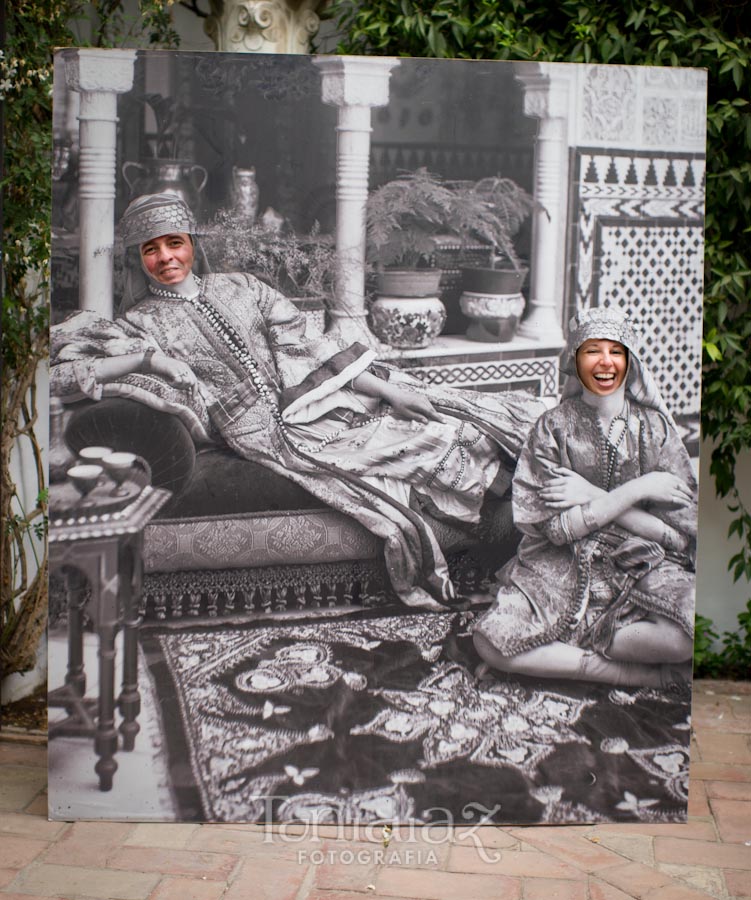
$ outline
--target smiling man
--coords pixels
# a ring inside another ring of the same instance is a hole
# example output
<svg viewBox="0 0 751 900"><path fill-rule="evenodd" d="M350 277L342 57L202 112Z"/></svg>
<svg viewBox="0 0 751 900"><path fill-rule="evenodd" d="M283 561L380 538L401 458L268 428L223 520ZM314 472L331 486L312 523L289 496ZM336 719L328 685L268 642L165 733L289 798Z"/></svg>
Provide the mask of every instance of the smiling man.
<svg viewBox="0 0 751 900"><path fill-rule="evenodd" d="M194 252L192 240L188 233L175 233L154 238L141 246L141 258L147 273L162 284L180 284L191 274L194 260Z"/></svg>

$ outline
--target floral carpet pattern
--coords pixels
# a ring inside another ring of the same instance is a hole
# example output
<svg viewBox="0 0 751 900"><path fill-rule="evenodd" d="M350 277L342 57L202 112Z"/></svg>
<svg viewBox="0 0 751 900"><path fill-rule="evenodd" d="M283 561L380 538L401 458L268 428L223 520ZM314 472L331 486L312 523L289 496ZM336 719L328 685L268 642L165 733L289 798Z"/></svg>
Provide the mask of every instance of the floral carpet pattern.
<svg viewBox="0 0 751 900"><path fill-rule="evenodd" d="M243 625L212 623L145 627L141 636L161 708L173 786L182 821L271 821L463 823L484 821L504 824L629 821L674 822L685 819L688 788L690 689L660 691L516 678L503 675L479 681L473 674L477 663L470 632L475 613L331 612Z"/></svg>

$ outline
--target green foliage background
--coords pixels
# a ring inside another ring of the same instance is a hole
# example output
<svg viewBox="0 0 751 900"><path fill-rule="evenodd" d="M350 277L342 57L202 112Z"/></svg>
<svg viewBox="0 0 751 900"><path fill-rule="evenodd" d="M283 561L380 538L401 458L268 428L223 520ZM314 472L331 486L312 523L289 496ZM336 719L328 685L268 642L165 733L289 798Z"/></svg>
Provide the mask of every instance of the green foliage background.
<svg viewBox="0 0 751 900"><path fill-rule="evenodd" d="M326 14L337 22L341 37L337 53L678 66L707 68L709 81L706 207L702 433L716 442L710 464L719 497L726 497L733 517L728 536L738 535L742 549L728 562L735 579L751 579L751 518L739 495L735 470L738 452L751 448L751 315L748 304L751 293L751 51L751 2L745 0L590 0L378 0L359 4L336 0Z"/></svg>

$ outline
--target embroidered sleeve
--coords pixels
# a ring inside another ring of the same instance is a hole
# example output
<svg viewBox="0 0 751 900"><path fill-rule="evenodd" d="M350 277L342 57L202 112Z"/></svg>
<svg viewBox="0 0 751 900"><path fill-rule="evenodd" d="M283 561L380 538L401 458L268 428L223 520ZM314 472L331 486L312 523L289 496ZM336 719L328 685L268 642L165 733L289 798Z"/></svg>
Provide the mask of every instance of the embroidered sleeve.
<svg viewBox="0 0 751 900"><path fill-rule="evenodd" d="M282 386L281 405L284 420L293 423L313 421L336 407L345 407L360 412L365 410L362 400L347 385L372 364L376 357L373 351L358 343L347 344L337 337L317 332L312 326L309 318L284 296L266 285L252 278L250 285L257 293L257 304L267 328L268 338Z"/></svg>
<svg viewBox="0 0 751 900"><path fill-rule="evenodd" d="M561 417L558 408L551 411L552 415L545 413L535 423L522 449L515 471L512 490L514 523L522 530L533 534L545 530L546 524L560 518L556 513L550 510L540 496L540 491L552 476L552 470L561 464L561 457L559 429L556 420ZM554 524L551 539L560 533Z"/></svg>
<svg viewBox="0 0 751 900"><path fill-rule="evenodd" d="M669 472L683 479L692 490L692 502L687 508L671 509L655 504L650 505L649 511L690 541L689 553L695 552L695 542L697 534L698 502L698 486L693 466L679 434L660 414L652 410L643 410L640 452L643 463L643 472L656 471Z"/></svg>
<svg viewBox="0 0 751 900"><path fill-rule="evenodd" d="M102 318L90 312L79 312L50 329L51 391L65 401L75 401L86 397L96 400L101 399L103 386L97 380L93 363L98 359L121 356L144 351L156 345L123 319L113 321Z"/></svg>
<svg viewBox="0 0 751 900"><path fill-rule="evenodd" d="M555 516L540 525L540 529L551 543L558 546L573 542L574 539L569 530L563 516Z"/></svg>
<svg viewBox="0 0 751 900"><path fill-rule="evenodd" d="M571 431L571 420L575 413L571 405L565 403L541 415L535 424L520 455L513 481L513 510L515 526L525 534L544 536L551 544L559 546L576 542L600 527L592 518L589 503L560 512L547 506L540 493L554 474L554 470L560 466L572 467L566 442Z"/></svg>
<svg viewBox="0 0 751 900"><path fill-rule="evenodd" d="M50 374L50 390L53 395L61 398L65 402L74 402L87 397L94 400L100 400L102 393L102 385L96 381L92 359L60 363L51 367Z"/></svg>

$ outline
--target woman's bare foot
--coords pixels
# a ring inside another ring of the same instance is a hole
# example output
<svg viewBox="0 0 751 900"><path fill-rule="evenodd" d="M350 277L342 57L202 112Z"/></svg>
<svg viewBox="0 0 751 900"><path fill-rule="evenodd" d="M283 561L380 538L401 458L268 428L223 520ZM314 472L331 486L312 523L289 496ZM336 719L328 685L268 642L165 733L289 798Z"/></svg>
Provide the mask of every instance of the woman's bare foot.
<svg viewBox="0 0 751 900"><path fill-rule="evenodd" d="M474 671L474 676L477 681L486 681L492 678L491 668L487 662L481 662L476 667Z"/></svg>

